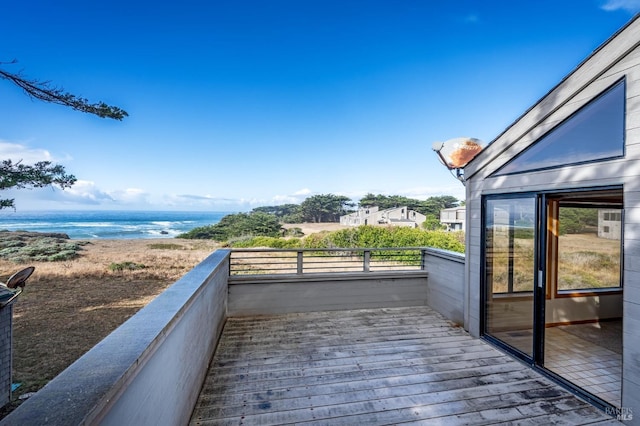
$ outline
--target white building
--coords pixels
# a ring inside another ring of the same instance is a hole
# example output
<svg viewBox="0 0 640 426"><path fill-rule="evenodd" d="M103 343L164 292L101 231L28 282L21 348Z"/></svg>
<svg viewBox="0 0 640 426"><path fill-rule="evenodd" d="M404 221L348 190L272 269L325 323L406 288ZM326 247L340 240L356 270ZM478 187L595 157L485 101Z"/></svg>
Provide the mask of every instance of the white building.
<svg viewBox="0 0 640 426"><path fill-rule="evenodd" d="M622 215L620 210L610 210L600 209L598 212L598 237L617 240L621 240L621 233Z"/></svg>
<svg viewBox="0 0 640 426"><path fill-rule="evenodd" d="M406 206L381 210L377 207L373 207L359 208L356 212L346 215L340 216L340 224L346 226L359 226L363 225L384 226L395 226L418 227L426 220L426 216L413 210L409 210Z"/></svg>
<svg viewBox="0 0 640 426"><path fill-rule="evenodd" d="M448 231L465 231L465 227L466 207L452 207L440 211L440 220L441 224L446 225Z"/></svg>

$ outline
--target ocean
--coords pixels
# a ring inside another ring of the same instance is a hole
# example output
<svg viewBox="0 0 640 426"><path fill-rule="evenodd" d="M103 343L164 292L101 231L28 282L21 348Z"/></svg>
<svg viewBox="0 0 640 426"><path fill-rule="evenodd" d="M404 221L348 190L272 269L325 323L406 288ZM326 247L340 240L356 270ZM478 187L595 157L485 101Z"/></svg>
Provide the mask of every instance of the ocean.
<svg viewBox="0 0 640 426"><path fill-rule="evenodd" d="M38 232L59 232L67 234L71 239L131 239L154 238L171 238L197 227L218 223L222 217L231 213L223 212L190 212L166 211L18 211L3 209L0 213L0 230L20 230Z"/></svg>

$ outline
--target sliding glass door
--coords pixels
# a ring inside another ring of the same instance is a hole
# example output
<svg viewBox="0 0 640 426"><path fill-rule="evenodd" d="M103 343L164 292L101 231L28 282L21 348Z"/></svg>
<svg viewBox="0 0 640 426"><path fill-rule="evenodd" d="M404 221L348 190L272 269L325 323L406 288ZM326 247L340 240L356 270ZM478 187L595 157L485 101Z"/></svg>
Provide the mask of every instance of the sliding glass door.
<svg viewBox="0 0 640 426"><path fill-rule="evenodd" d="M535 235L536 213L536 196L516 197L487 199L485 206L485 311L485 332L510 346L529 358L533 358L534 304L534 285L536 253Z"/></svg>
<svg viewBox="0 0 640 426"><path fill-rule="evenodd" d="M612 188L486 196L483 205L484 266L483 305L483 333L485 337L529 363L543 369L598 404L620 407L621 401L622 322L622 233L624 222L622 188Z"/></svg>

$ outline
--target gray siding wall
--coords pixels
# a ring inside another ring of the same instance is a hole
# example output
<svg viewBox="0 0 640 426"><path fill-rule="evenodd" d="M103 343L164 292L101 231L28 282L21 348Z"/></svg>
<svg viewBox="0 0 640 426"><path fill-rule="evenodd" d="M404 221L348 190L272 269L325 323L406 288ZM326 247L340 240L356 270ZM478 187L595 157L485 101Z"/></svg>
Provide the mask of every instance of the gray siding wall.
<svg viewBox="0 0 640 426"><path fill-rule="evenodd" d="M226 317L229 250L218 250L211 255L93 348L2 421L1 425L69 425L78 424L133 425L179 425L188 423Z"/></svg>
<svg viewBox="0 0 640 426"><path fill-rule="evenodd" d="M464 254L449 251L436 249L427 249L425 261L429 275L427 283L427 303L430 307L444 315L448 319L460 325L464 325L465 268L465 259Z"/></svg>
<svg viewBox="0 0 640 426"><path fill-rule="evenodd" d="M640 20L636 19L588 59L490 145L465 169L468 231L467 235L466 294L469 302L465 317L469 331L476 337L480 332L480 302L481 220L481 196L488 194L594 187L609 185L623 185L625 214L624 235L624 302L623 407L640 408L640 321L640 76ZM626 128L626 154L624 159L567 167L559 169L490 178L490 174L553 127L623 76L626 78L627 103ZM640 424L640 413L635 413L633 424Z"/></svg>

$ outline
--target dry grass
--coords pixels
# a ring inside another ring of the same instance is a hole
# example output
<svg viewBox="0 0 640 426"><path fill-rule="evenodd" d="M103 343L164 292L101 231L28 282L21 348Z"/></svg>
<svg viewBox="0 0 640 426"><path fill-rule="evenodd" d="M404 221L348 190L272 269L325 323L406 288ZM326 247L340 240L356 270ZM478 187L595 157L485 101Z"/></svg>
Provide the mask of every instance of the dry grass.
<svg viewBox="0 0 640 426"><path fill-rule="evenodd" d="M30 262L36 269L14 307L14 344L13 381L23 383L14 396L39 389L184 274L215 250L216 243L200 240L94 240L83 246L80 257L71 261L57 262ZM29 265L0 260L0 280L5 281L14 272ZM112 263L132 262L143 265L143 269L114 272L108 268Z"/></svg>
<svg viewBox="0 0 640 426"><path fill-rule="evenodd" d="M338 223L298 223L294 224L284 224L282 228L289 229L296 228L300 228L304 235L309 235L315 233L326 231L336 231L342 229L350 228L349 226L345 226Z"/></svg>
<svg viewBox="0 0 640 426"><path fill-rule="evenodd" d="M204 240L156 239L138 240L92 240L83 245L80 257L70 261L15 263L0 258L0 281L5 282L11 274L29 265L36 266L36 271L29 279L25 290L14 305L13 364L13 382L23 383L14 394L14 398L39 389L202 260L218 247L215 242ZM290 224L285 227L300 227L306 235L317 232L341 229L340 224L323 224ZM123 265L127 262L145 266L138 269L116 271L112 264ZM19 404L17 400L0 411L0 419Z"/></svg>
<svg viewBox="0 0 640 426"><path fill-rule="evenodd" d="M620 286L620 240L614 240L598 238L596 234L574 234L561 236L559 242L558 288L561 290L616 287Z"/></svg>
<svg viewBox="0 0 640 426"><path fill-rule="evenodd" d="M616 287L620 285L620 240L613 240L600 238L593 232L583 234L568 234L559 237L558 254L558 290ZM533 239L526 239L516 238L515 243L514 276L514 291L529 291L533 290L534 252ZM494 293L507 292L509 248L508 241L505 236L494 241L493 288Z"/></svg>

